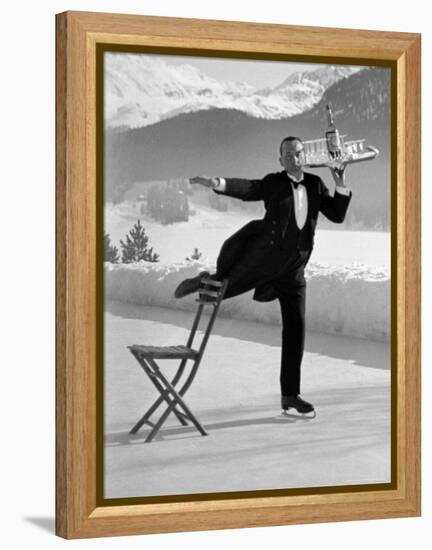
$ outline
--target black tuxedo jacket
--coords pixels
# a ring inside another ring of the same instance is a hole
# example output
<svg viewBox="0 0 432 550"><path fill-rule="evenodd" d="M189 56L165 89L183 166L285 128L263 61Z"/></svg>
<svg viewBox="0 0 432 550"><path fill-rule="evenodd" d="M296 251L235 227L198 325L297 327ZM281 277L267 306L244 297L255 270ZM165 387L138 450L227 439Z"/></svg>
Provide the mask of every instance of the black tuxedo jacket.
<svg viewBox="0 0 432 550"><path fill-rule="evenodd" d="M264 201L266 212L264 217L257 226L256 221L253 230L268 236L268 245L272 247L272 229L276 225L283 234L287 226L289 218L293 213L294 203L292 199L292 190L288 174L283 171L276 173L272 173L259 180L252 180L233 178L226 178L226 189L223 194L246 201ZM306 222L300 233L298 251L307 252L309 256L313 248L315 230L319 212L323 213L332 222L343 223L352 195L347 196L336 192L333 197L319 176L305 172L302 183L306 189L308 201L308 206Z"/></svg>
<svg viewBox="0 0 432 550"><path fill-rule="evenodd" d="M259 180L253 180L234 178L225 178L226 188L224 192L219 193L246 201L264 201L266 212L264 218L260 220L253 220L241 229L225 243L218 262L227 266L231 265L246 255L248 264L263 265L263 278L268 278L269 269L278 270L281 256L281 252L278 246L278 238L287 228L290 216L294 214L294 203L290 179L285 170L277 173L272 173ZM303 266L307 263L313 250L315 229L319 212L323 213L328 219L336 223L343 223L352 196L335 192L333 197L319 176L311 173L304 173L304 179L302 183L306 189L308 201L306 222L300 232L298 243L298 249L303 261ZM260 291L258 283L254 298L260 300ZM222 267L222 271L228 270Z"/></svg>

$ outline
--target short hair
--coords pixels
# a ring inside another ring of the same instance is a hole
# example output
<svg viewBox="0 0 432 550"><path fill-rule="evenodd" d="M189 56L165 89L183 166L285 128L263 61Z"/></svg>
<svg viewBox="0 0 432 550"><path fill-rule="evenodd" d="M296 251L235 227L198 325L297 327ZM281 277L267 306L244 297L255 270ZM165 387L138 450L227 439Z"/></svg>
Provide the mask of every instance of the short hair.
<svg viewBox="0 0 432 550"><path fill-rule="evenodd" d="M284 143L289 142L297 141L303 144L303 143L302 139L296 136L287 136L289 137L285 137L280 144L280 146L279 150L281 155L282 155L282 147Z"/></svg>

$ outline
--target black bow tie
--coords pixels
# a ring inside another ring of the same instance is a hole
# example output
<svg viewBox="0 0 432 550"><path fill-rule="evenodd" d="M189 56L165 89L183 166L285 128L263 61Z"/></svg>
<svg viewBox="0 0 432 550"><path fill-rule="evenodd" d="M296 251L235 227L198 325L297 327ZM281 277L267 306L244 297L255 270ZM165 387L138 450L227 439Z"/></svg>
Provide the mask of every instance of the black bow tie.
<svg viewBox="0 0 432 550"><path fill-rule="evenodd" d="M288 173L287 175L289 180L293 185L296 190L300 184L303 184L303 180L299 181L294 180Z"/></svg>
<svg viewBox="0 0 432 550"><path fill-rule="evenodd" d="M302 181L296 181L290 178L289 177L290 181L290 182L291 182L295 189L297 189L299 185L303 183L303 179Z"/></svg>

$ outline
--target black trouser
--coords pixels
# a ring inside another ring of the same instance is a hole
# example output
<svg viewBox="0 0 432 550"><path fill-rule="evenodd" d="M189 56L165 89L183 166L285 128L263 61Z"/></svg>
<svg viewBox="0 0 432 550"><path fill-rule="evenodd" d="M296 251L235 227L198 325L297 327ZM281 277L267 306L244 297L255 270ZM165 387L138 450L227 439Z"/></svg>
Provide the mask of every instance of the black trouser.
<svg viewBox="0 0 432 550"><path fill-rule="evenodd" d="M283 284L283 282L275 281L275 286L278 292L278 298L280 303L282 319L282 344L281 361L280 382L282 395L298 395L300 392L301 365L304 351L305 333L305 308L306 286L289 287Z"/></svg>
<svg viewBox="0 0 432 550"><path fill-rule="evenodd" d="M282 320L282 341L280 382L282 395L298 395L300 391L300 372L304 349L305 333L305 310L306 284L304 278L304 264L296 265L294 270L288 255L286 257L286 266L280 260L276 265L269 262L260 261L255 253L245 254L233 262L233 250L228 239L222 248L217 263L217 272L215 278L228 278L228 284L225 295L225 299L239 295L253 289L258 285L268 281L274 288L280 304ZM281 260L285 253L280 252Z"/></svg>

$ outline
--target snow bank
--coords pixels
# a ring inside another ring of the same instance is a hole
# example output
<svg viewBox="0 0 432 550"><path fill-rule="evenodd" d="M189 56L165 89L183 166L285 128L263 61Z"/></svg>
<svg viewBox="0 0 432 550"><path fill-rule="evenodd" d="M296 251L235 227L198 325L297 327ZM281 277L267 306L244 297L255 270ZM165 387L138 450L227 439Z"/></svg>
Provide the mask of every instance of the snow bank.
<svg viewBox="0 0 432 550"><path fill-rule="evenodd" d="M307 326L308 330L367 338L380 341L388 341L390 332L390 274L384 269L374 269L364 265L356 264L337 268L322 264L310 263L307 269ZM139 264L105 264L105 299L137 304L194 311L196 307L195 296L189 296L180 300L174 299L173 292L179 282L186 278L194 276L203 269L214 271L213 266L205 265L199 262L174 264L170 266L143 262ZM278 300L268 303L259 303L252 300L252 292L223 301L219 316L280 325L280 313Z"/></svg>

